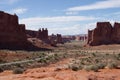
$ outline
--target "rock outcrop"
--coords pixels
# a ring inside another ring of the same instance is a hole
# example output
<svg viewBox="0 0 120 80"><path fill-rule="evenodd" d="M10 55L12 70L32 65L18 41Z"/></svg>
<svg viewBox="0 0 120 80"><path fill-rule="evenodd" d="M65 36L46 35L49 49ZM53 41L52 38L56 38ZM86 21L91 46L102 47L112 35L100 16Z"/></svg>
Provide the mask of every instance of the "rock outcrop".
<svg viewBox="0 0 120 80"><path fill-rule="evenodd" d="M115 43L120 43L120 23L115 23L113 28L112 37L112 41Z"/></svg>
<svg viewBox="0 0 120 80"><path fill-rule="evenodd" d="M18 16L15 14L13 15L3 12L4 11L0 11L0 48L11 48L9 49L14 48L12 49L21 48L26 48L27 47L26 42L27 44L27 37L25 31L25 25L23 24L19 24L18 21Z"/></svg>
<svg viewBox="0 0 120 80"><path fill-rule="evenodd" d="M43 40L41 41L51 45L56 46L57 43L63 43L63 39L61 34L56 34L58 35L51 34L53 35L48 36L48 31L46 27L46 29L42 28L42 30L40 29L37 31L30 30L26 30L27 37L30 38L36 38L40 40Z"/></svg>
<svg viewBox="0 0 120 80"><path fill-rule="evenodd" d="M92 36L93 30L88 30L88 39L87 44L90 44L92 40Z"/></svg>
<svg viewBox="0 0 120 80"><path fill-rule="evenodd" d="M95 46L105 44L115 44L113 43L117 44L115 43L120 43L120 23L115 23L113 27L112 26L109 22L98 22L96 28L93 30L88 30L88 40L87 44L92 45L90 46Z"/></svg>
<svg viewBox="0 0 120 80"><path fill-rule="evenodd" d="M30 38L36 38L37 36L38 31L28 30L26 30L27 37Z"/></svg>
<svg viewBox="0 0 120 80"><path fill-rule="evenodd" d="M61 34L57 34L57 43L63 43L62 36Z"/></svg>
<svg viewBox="0 0 120 80"><path fill-rule="evenodd" d="M87 40L87 36L85 35L77 35L79 36L75 36L75 40L78 41L86 41Z"/></svg>
<svg viewBox="0 0 120 80"><path fill-rule="evenodd" d="M63 39L61 34L56 34L58 35L51 34L53 35L49 36L49 41L52 46L56 46L56 44L61 43L59 44L63 44Z"/></svg>
<svg viewBox="0 0 120 80"><path fill-rule="evenodd" d="M41 40L46 42L47 40L48 42L48 31L46 27L46 29L42 28L42 31L40 28L38 31L30 30L26 30L27 37L30 38L37 38Z"/></svg>
<svg viewBox="0 0 120 80"><path fill-rule="evenodd" d="M46 29L42 28L42 29L43 30L39 29L36 37L41 40L45 42L48 42L48 31L46 27Z"/></svg>

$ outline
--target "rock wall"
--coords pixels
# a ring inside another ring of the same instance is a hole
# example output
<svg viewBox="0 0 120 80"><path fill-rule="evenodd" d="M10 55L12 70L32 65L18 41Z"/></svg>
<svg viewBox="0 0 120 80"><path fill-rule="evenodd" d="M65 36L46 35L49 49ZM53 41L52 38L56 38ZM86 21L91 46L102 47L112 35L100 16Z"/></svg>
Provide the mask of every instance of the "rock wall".
<svg viewBox="0 0 120 80"><path fill-rule="evenodd" d="M39 39L44 41L48 40L48 31L46 27L46 29L42 28L42 31L40 28L37 34L37 38L39 38Z"/></svg>
<svg viewBox="0 0 120 80"><path fill-rule="evenodd" d="M56 34L58 35L51 34L53 35L49 36L49 42L52 46L56 46L57 43L63 44L63 39L61 34Z"/></svg>
<svg viewBox="0 0 120 80"><path fill-rule="evenodd" d="M30 38L37 38L43 41L49 40L48 39L48 31L46 27L46 29L42 28L42 30L40 29L37 31L30 30L26 30L27 37Z"/></svg>
<svg viewBox="0 0 120 80"><path fill-rule="evenodd" d="M49 38L48 35L48 31L46 27L46 29L42 28L42 30L40 29L37 31L30 30L26 30L27 38L36 38L43 41L44 42L50 44L50 42L48 38Z"/></svg>
<svg viewBox="0 0 120 80"><path fill-rule="evenodd" d="M115 23L113 27L112 26L109 22L98 22L95 29L90 31L89 29L88 32L88 40L87 44L92 45L90 46L95 46L105 44L109 44L120 43L120 23Z"/></svg>
<svg viewBox="0 0 120 80"><path fill-rule="evenodd" d="M120 43L120 23L116 23L116 21L113 28L112 39L113 43Z"/></svg>
<svg viewBox="0 0 120 80"><path fill-rule="evenodd" d="M14 14L14 15L9 14L2 11L0 11L0 48L15 48L13 49L18 48L25 48L26 47L27 39L25 31L25 25L23 24L19 24L18 21L18 16Z"/></svg>
<svg viewBox="0 0 120 80"><path fill-rule="evenodd" d="M38 31L28 30L26 30L27 37L30 38L36 38L37 36Z"/></svg>
<svg viewBox="0 0 120 80"><path fill-rule="evenodd" d="M78 41L86 41L87 40L87 36L85 35L80 35L78 36L74 36L76 37L75 40Z"/></svg>
<svg viewBox="0 0 120 80"><path fill-rule="evenodd" d="M87 44L90 44L92 40L92 36L93 30L88 30L88 40Z"/></svg>
<svg viewBox="0 0 120 80"><path fill-rule="evenodd" d="M62 35L61 34L57 34L57 43L63 43L62 39Z"/></svg>

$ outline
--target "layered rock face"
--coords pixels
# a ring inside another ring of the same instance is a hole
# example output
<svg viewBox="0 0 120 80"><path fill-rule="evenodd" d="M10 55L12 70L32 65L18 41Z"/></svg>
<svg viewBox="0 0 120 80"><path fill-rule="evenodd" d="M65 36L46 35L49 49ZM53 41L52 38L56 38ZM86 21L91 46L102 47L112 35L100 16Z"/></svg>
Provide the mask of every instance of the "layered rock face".
<svg viewBox="0 0 120 80"><path fill-rule="evenodd" d="M34 38L39 38L41 40L47 40L48 38L48 31L46 27L46 29L42 28L42 31L40 28L38 31L30 30L26 30L26 35L27 33L29 39L29 37Z"/></svg>
<svg viewBox="0 0 120 80"><path fill-rule="evenodd" d="M27 39L25 31L25 25L23 24L19 24L18 21L18 16L16 15L11 15L2 11L0 11L0 48L15 48L13 49L18 48L25 48L26 47Z"/></svg>
<svg viewBox="0 0 120 80"><path fill-rule="evenodd" d="M36 38L43 41L44 42L52 45L56 45L58 43L63 43L62 36L61 34L57 34L57 35L52 34L51 36L48 36L48 31L46 27L46 29L42 28L42 29L37 30L39 31L27 30L26 31L27 37L30 38Z"/></svg>
<svg viewBox="0 0 120 80"><path fill-rule="evenodd" d="M78 41L86 41L87 40L87 36L85 35L81 35L79 36L75 36L75 40Z"/></svg>
<svg viewBox="0 0 120 80"><path fill-rule="evenodd" d="M46 29L42 28L42 30L40 29L37 31L30 30L26 30L27 37L30 38L37 38L41 40L42 40L42 41L47 43L48 41L48 31L46 27Z"/></svg>
<svg viewBox="0 0 120 80"><path fill-rule="evenodd" d="M57 43L63 43L62 39L62 35L61 34L57 34Z"/></svg>
<svg viewBox="0 0 120 80"><path fill-rule="evenodd" d="M89 29L88 32L88 40L87 44L92 45L90 46L95 46L105 44L109 44L120 43L120 23L115 23L113 28L112 25L108 22L98 22L96 28L95 29L90 31Z"/></svg>
<svg viewBox="0 0 120 80"><path fill-rule="evenodd" d="M29 38L33 38L37 37L37 35L38 31L28 30L26 30L27 37Z"/></svg>
<svg viewBox="0 0 120 80"><path fill-rule="evenodd" d="M88 30L88 40L87 44L90 44L92 40L92 36L93 30Z"/></svg>
<svg viewBox="0 0 120 80"><path fill-rule="evenodd" d="M56 34L58 35L51 34L53 35L49 36L49 42L52 46L56 46L57 43L63 44L63 39L61 34Z"/></svg>
<svg viewBox="0 0 120 80"><path fill-rule="evenodd" d="M119 43L120 45L120 23L115 23L114 26L112 36L112 41L115 43Z"/></svg>
<svg viewBox="0 0 120 80"><path fill-rule="evenodd" d="M40 28L37 34L37 38L39 38L39 39L44 41L48 40L48 31L46 27L46 29L42 28L42 31Z"/></svg>

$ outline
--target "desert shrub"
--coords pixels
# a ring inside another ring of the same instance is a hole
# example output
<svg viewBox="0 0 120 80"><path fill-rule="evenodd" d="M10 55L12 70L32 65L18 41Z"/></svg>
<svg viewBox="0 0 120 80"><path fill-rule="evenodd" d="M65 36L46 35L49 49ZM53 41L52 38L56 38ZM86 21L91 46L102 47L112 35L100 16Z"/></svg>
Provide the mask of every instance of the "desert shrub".
<svg viewBox="0 0 120 80"><path fill-rule="evenodd" d="M79 66L77 65L71 65L68 67L74 71L78 71L79 70Z"/></svg>
<svg viewBox="0 0 120 80"><path fill-rule="evenodd" d="M40 57L45 57L47 55L44 53L39 53L39 57L42 58Z"/></svg>
<svg viewBox="0 0 120 80"><path fill-rule="evenodd" d="M98 59L94 59L94 63L99 63L101 61Z"/></svg>
<svg viewBox="0 0 120 80"><path fill-rule="evenodd" d="M96 54L94 53L91 54L93 55L91 56L96 57Z"/></svg>
<svg viewBox="0 0 120 80"><path fill-rule="evenodd" d="M0 59L0 63L4 63L7 62L2 59Z"/></svg>
<svg viewBox="0 0 120 80"><path fill-rule="evenodd" d="M67 53L63 53L62 57L63 55L63 59L64 58L68 57L68 54Z"/></svg>
<svg viewBox="0 0 120 80"><path fill-rule="evenodd" d="M47 59L46 58L42 58L37 62L43 63L47 63Z"/></svg>
<svg viewBox="0 0 120 80"><path fill-rule="evenodd" d="M120 58L120 53L118 55Z"/></svg>
<svg viewBox="0 0 120 80"><path fill-rule="evenodd" d="M97 72L99 69L100 68L96 65L87 65L89 66L85 66L84 69L84 70L88 71L92 71Z"/></svg>
<svg viewBox="0 0 120 80"><path fill-rule="evenodd" d="M105 63L100 63L98 64L97 65L99 69L104 69L106 65Z"/></svg>
<svg viewBox="0 0 120 80"><path fill-rule="evenodd" d="M118 66L116 62L110 62L112 63L108 63L107 68L112 69L118 68L116 67Z"/></svg>
<svg viewBox="0 0 120 80"><path fill-rule="evenodd" d="M22 67L21 64L15 64L16 67Z"/></svg>
<svg viewBox="0 0 120 80"><path fill-rule="evenodd" d="M84 70L89 71L90 71L90 67L88 66L84 66Z"/></svg>
<svg viewBox="0 0 120 80"><path fill-rule="evenodd" d="M69 68L72 69L74 71L82 70L83 69L83 65L77 64L73 64L75 63L71 64L70 63Z"/></svg>
<svg viewBox="0 0 120 80"><path fill-rule="evenodd" d="M58 57L60 56L56 53L55 52L54 56Z"/></svg>
<svg viewBox="0 0 120 80"><path fill-rule="evenodd" d="M80 69L76 66L72 66L72 70L74 71L78 71Z"/></svg>
<svg viewBox="0 0 120 80"><path fill-rule="evenodd" d="M0 67L0 72L3 72L4 71L2 67Z"/></svg>
<svg viewBox="0 0 120 80"><path fill-rule="evenodd" d="M55 54L53 56L54 60L59 60L60 56L61 55Z"/></svg>
<svg viewBox="0 0 120 80"><path fill-rule="evenodd" d="M120 53L116 55L116 59L119 60L120 60Z"/></svg>
<svg viewBox="0 0 120 80"><path fill-rule="evenodd" d="M13 71L14 74L22 74L25 70L21 68L15 68Z"/></svg>

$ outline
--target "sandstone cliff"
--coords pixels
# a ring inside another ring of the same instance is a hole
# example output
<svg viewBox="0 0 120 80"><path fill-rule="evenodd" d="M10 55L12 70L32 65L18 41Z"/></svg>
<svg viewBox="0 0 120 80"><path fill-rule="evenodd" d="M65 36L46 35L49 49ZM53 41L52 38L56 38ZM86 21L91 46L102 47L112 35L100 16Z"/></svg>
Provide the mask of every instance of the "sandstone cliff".
<svg viewBox="0 0 120 80"><path fill-rule="evenodd" d="M92 45L90 46L95 46L105 44L113 44L120 43L120 23L115 23L113 27L112 26L109 22L98 22L95 29L90 31L89 29L88 32L88 40L87 44Z"/></svg>
<svg viewBox="0 0 120 80"><path fill-rule="evenodd" d="M0 11L0 48L15 48L13 49L18 48L26 48L27 39L25 31L25 25L23 24L19 24L18 21L18 16L14 14L14 15L9 14L2 11Z"/></svg>

